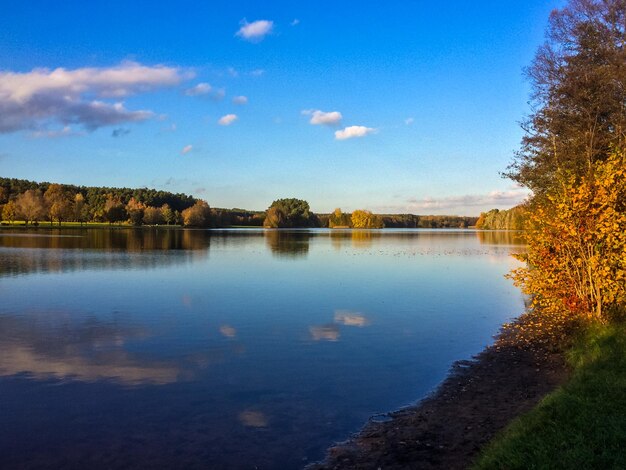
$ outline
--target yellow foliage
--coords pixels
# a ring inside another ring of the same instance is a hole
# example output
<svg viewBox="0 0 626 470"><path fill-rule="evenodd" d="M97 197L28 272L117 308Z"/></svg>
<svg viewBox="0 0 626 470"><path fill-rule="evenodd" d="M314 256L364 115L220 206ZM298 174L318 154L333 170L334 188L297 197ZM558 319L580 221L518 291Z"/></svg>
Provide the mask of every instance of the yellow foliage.
<svg viewBox="0 0 626 470"><path fill-rule="evenodd" d="M373 214L369 211L365 210L356 210L352 213L351 220L353 228L383 228L384 226L381 218Z"/></svg>
<svg viewBox="0 0 626 470"><path fill-rule="evenodd" d="M513 271L510 276L528 294L532 296L533 307L550 315L584 315L604 322L613 308L626 304L626 178L624 153L612 155L606 162L596 163L594 174L577 182L572 178L564 178L561 187L557 192L534 204L529 213L532 230L527 234L528 252L517 257L527 262L527 266Z"/></svg>

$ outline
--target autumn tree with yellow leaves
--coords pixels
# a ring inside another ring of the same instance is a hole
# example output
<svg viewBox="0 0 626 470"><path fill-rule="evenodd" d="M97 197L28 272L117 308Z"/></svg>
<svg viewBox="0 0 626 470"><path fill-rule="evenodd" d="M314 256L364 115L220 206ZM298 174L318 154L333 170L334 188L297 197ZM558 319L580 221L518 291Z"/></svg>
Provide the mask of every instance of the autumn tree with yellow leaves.
<svg viewBox="0 0 626 470"><path fill-rule="evenodd" d="M535 204L530 214L532 229L527 236L528 252L517 257L527 263L526 267L515 270L511 276L524 292L532 296L533 307L551 315L583 315L595 320L604 321L610 319L612 313L624 306L626 302L626 163L624 153L610 155L607 161L596 164L594 174L577 183L573 177L564 180L560 189Z"/></svg>
<svg viewBox="0 0 626 470"><path fill-rule="evenodd" d="M383 228L384 224L382 218L366 210L355 210L351 216L352 228Z"/></svg>
<svg viewBox="0 0 626 470"><path fill-rule="evenodd" d="M528 206L527 253L518 257L528 264L510 275L532 299L533 306L537 312L566 318L581 316L601 321L608 321L614 312L625 309L626 299L626 192L624 152L626 148L626 72L625 31L626 6L622 0L570 0L562 9L552 11L545 43L538 51L528 71L533 91L534 111L524 125L526 132L521 149L509 170L508 176L534 192Z"/></svg>

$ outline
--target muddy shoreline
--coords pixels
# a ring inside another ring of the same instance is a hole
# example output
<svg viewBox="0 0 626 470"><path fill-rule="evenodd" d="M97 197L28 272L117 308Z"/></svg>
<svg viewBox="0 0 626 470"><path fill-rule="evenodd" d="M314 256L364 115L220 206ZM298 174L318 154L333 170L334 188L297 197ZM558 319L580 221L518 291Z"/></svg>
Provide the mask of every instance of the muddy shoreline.
<svg viewBox="0 0 626 470"><path fill-rule="evenodd" d="M494 342L471 360L458 361L453 366L450 374L435 391L415 405L389 414L389 420L385 422L370 422L355 436L330 448L324 461L308 466L306 470L365 469L466 469L473 463L482 447L487 443L514 418L529 410L547 394L566 381L568 370L562 353L551 347L552 341L529 339L524 330L526 325L532 326L533 318L525 313L513 325L503 329Z"/></svg>

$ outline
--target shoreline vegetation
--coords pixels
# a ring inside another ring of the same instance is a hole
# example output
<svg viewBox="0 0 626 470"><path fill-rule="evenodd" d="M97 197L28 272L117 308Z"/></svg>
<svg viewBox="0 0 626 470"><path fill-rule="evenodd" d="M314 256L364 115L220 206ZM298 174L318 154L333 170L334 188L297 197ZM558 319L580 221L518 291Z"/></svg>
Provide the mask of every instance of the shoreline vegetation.
<svg viewBox="0 0 626 470"><path fill-rule="evenodd" d="M460 361L439 388L415 407L393 413L389 422L368 424L357 436L330 449L326 461L310 468L321 469L359 468L434 469L626 468L626 402L622 394L626 386L626 75L625 29L626 5L622 0L569 0L564 6L551 12L544 42L526 71L531 85L531 112L521 125L525 132L520 148L504 175L532 193L522 206L505 211L492 210L481 215L475 226L482 229L523 228L526 250L515 257L524 263L508 275L529 299L528 311L502 330L495 342L471 361Z"/></svg>
<svg viewBox="0 0 626 470"><path fill-rule="evenodd" d="M339 208L329 214L313 213L306 201L293 198L278 199L271 204L266 211L254 211L237 208L230 209L210 207L207 202L185 194L145 188L134 188L90 187L45 182L41 183L25 180L0 177L0 218L3 226L37 226L43 224L67 228L76 226L101 227L126 226L179 226L203 228L255 227L278 228L362 228L366 229L393 228L468 228L476 225L478 217L446 215L378 214L365 210L356 210L351 213L343 213Z"/></svg>
<svg viewBox="0 0 626 470"><path fill-rule="evenodd" d="M89 188L0 178L0 198L3 219L59 222L70 220L153 225L157 221L194 227L249 225L280 228L335 226L359 228L422 227L475 226L480 229L524 228L525 251L515 257L524 263L508 275L529 299L528 309L514 323L504 326L494 343L470 361L457 361L450 376L417 406L390 413L388 422L370 422L357 436L330 449L326 461L310 465L309 469L438 469L514 469L537 468L625 468L626 408L623 392L626 387L626 55L626 5L623 0L569 0L564 6L551 12L545 40L526 71L531 87L531 111L522 124L524 134L520 148L504 175L532 193L523 206L505 211L492 210L474 219L442 216L382 215L360 210L348 215L338 210L328 215L312 213L306 200L278 199L265 212L213 209L206 202L186 196L144 189Z"/></svg>

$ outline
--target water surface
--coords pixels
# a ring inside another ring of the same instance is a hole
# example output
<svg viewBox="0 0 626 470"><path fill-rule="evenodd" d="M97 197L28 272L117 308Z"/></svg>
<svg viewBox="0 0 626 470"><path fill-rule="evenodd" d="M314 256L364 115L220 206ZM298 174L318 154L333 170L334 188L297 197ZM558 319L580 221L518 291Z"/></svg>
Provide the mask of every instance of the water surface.
<svg viewBox="0 0 626 470"><path fill-rule="evenodd" d="M442 381L453 361L470 357L490 342L500 325L523 310L522 296L503 276L514 264L509 252L521 249L513 233L433 230L337 231L108 229L45 230L30 231L3 229L0 238L0 468L297 468L322 457L325 447L359 429L370 416L413 403Z"/></svg>

